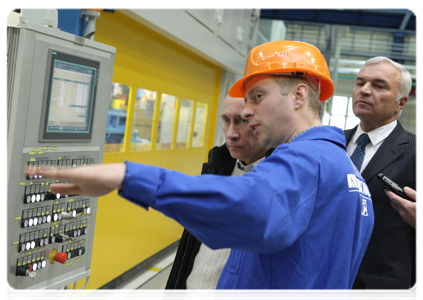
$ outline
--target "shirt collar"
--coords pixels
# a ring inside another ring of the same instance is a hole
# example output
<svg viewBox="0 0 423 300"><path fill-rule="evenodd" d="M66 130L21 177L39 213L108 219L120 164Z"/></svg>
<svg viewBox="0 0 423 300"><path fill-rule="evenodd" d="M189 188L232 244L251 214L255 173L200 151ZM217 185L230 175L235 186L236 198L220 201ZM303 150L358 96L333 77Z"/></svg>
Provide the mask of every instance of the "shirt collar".
<svg viewBox="0 0 423 300"><path fill-rule="evenodd" d="M262 158L248 165L246 165L240 160L238 158L236 164L238 168L245 172L248 172L252 170L258 163L262 161L265 157L262 157Z"/></svg>
<svg viewBox="0 0 423 300"><path fill-rule="evenodd" d="M360 125L360 123L357 127L357 129L352 139L352 140L355 144L362 133L367 133L369 136L370 142L371 142L373 146L375 146L387 138L397 125L397 120L394 120L394 121L381 127L380 127L369 132L364 132Z"/></svg>

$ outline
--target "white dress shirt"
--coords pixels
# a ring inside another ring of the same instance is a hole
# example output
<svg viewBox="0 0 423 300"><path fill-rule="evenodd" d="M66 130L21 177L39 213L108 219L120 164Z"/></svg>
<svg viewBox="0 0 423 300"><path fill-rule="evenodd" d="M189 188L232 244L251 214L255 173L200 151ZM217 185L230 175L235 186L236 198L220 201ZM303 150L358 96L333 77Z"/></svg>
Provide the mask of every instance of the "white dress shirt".
<svg viewBox="0 0 423 300"><path fill-rule="evenodd" d="M365 150L365 154L361 168L360 173L365 169L369 162L372 158L383 142L389 135L394 129L397 125L397 120L396 120L388 124L368 132L363 131L360 124L357 128L356 132L355 132L347 146L347 152L350 158L357 146L357 141L361 134L367 133L371 141L366 145Z"/></svg>

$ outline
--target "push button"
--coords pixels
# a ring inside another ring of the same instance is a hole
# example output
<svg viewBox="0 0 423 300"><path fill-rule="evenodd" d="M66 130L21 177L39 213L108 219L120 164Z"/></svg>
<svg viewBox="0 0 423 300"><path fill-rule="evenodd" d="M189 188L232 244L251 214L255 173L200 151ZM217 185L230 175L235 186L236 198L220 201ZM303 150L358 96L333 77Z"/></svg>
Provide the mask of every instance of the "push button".
<svg viewBox="0 0 423 300"><path fill-rule="evenodd" d="M67 257L66 253L56 253L54 257L54 259L55 261L60 263L63 264L67 261Z"/></svg>
<svg viewBox="0 0 423 300"><path fill-rule="evenodd" d="M25 195L24 198L24 204L28 204L31 203L31 197L32 199L31 195Z"/></svg>

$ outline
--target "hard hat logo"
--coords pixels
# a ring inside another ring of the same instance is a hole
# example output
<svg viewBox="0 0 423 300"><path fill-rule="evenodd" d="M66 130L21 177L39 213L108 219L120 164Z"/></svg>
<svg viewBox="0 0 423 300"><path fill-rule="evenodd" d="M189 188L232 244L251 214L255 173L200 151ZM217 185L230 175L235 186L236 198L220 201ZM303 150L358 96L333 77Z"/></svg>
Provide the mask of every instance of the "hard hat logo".
<svg viewBox="0 0 423 300"><path fill-rule="evenodd" d="M255 76L264 75L302 76L306 78L312 87L319 93L319 97L321 101L325 101L333 94L334 86L326 61L318 48L308 43L293 41L276 41L263 44L256 47L251 50L247 59L244 75L244 77L235 83L229 92L230 97L244 97L245 89L245 85L251 77Z"/></svg>

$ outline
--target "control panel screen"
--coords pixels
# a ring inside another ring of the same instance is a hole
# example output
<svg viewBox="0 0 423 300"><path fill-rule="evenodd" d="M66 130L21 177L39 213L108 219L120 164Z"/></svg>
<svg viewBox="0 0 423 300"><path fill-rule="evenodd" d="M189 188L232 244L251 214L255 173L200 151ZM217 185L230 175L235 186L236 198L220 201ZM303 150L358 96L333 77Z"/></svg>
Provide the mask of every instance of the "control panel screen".
<svg viewBox="0 0 423 300"><path fill-rule="evenodd" d="M51 50L49 52L49 64L47 72L46 89L45 116L42 131L41 141L54 140L91 140L92 126L94 108L99 70L99 62Z"/></svg>

